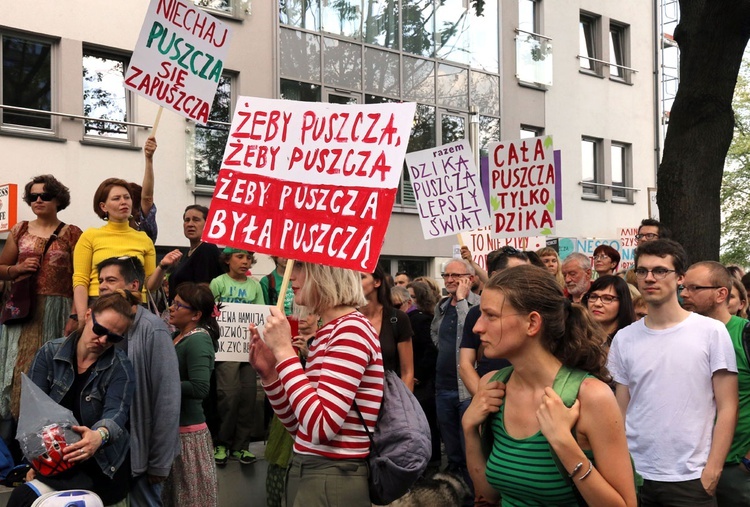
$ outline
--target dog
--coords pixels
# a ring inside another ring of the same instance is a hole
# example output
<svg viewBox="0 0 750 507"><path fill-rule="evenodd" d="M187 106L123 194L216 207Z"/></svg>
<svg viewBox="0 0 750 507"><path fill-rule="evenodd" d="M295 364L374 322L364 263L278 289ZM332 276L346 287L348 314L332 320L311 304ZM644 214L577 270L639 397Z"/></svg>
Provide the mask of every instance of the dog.
<svg viewBox="0 0 750 507"><path fill-rule="evenodd" d="M428 478L423 477L417 481L408 493L389 505L391 507L455 507L460 506L471 493L466 483L460 476L450 473L444 473L440 472Z"/></svg>

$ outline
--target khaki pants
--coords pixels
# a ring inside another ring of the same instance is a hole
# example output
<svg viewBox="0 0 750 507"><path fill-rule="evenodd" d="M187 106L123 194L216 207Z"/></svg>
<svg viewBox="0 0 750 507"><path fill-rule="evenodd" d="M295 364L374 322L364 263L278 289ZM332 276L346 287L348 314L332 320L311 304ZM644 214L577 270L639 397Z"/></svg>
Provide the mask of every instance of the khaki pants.
<svg viewBox="0 0 750 507"><path fill-rule="evenodd" d="M372 507L369 497L368 472L365 460L351 459L334 460L316 456L302 455L294 453L292 463L288 471L285 498L281 505L291 507Z"/></svg>

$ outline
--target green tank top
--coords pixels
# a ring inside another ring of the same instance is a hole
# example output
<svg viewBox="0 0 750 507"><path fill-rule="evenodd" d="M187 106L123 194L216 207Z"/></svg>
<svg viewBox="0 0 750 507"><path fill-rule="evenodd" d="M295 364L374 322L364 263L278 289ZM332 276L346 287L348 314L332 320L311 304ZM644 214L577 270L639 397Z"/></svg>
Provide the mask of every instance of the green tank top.
<svg viewBox="0 0 750 507"><path fill-rule="evenodd" d="M552 458L549 444L541 431L528 438L522 439L515 439L509 436L504 426L504 403L492 420L493 446L486 467L486 476L490 485L502 494L502 507L521 506L569 506L574 507L578 505L573 490L565 481ZM592 450L583 451L589 459L593 459Z"/></svg>

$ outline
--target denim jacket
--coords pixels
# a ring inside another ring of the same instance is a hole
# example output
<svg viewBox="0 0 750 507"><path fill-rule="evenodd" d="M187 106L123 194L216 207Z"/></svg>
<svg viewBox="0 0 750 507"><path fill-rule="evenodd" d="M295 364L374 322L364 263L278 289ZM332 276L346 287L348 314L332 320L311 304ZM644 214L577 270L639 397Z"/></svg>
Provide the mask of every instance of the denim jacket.
<svg viewBox="0 0 750 507"><path fill-rule="evenodd" d="M106 427L110 435L108 443L98 449L94 456L103 473L111 478L119 468L128 454L129 442L130 438L126 426L135 385L133 369L129 360L123 352L110 346L98 359L81 393L81 424L95 430L100 427ZM77 367L75 350L80 334L75 333L66 338L58 338L47 343L38 352L30 368L30 379L57 403L61 401L73 384Z"/></svg>

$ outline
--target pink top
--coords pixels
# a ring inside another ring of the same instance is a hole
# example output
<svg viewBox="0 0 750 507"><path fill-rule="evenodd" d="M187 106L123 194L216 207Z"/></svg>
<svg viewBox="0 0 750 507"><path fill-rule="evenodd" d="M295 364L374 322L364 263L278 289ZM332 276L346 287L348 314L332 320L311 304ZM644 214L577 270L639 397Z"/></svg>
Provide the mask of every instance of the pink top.
<svg viewBox="0 0 750 507"><path fill-rule="evenodd" d="M374 430L383 395L383 366L378 336L370 322L360 313L356 311L329 322L318 331L309 352L306 371L295 356L276 364L279 379L264 388L271 404L282 423L295 436L294 451L301 454L316 455L334 459L365 458L369 453L370 442L352 405L355 398L371 432Z"/></svg>

